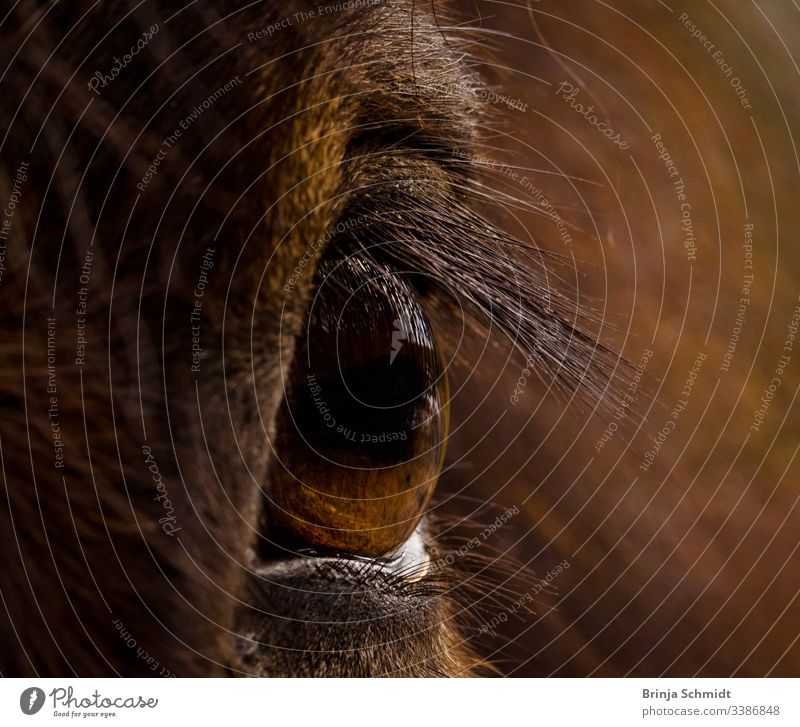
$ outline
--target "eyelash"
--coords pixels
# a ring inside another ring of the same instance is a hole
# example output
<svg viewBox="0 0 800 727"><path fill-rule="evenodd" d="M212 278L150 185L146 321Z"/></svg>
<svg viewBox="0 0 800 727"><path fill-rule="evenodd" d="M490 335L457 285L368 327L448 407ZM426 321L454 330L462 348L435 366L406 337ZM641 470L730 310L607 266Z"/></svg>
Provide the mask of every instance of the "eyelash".
<svg viewBox="0 0 800 727"><path fill-rule="evenodd" d="M419 172L415 178L381 182L355 193L340 218L364 220L335 239L331 244L397 269L413 270L434 283L422 286L419 292L437 304L449 305L457 298L475 325L497 327L526 358L538 376L564 396L575 394L585 405L611 407L619 405L617 383L628 363L586 330L585 324L598 321L591 313L550 282L556 275L545 264L558 265L557 257L530 244L522 243L475 211L480 202L471 174L482 172L474 162L464 165L463 158L458 169L450 170L450 189L457 189L459 194L441 192L441 168L432 170L433 160L416 161Z"/></svg>

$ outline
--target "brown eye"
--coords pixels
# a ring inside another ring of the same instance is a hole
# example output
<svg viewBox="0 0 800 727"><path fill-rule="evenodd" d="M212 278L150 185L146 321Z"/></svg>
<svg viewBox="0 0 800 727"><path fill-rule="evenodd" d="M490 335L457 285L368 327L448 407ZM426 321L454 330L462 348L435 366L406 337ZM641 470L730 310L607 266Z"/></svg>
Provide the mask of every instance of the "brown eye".
<svg viewBox="0 0 800 727"><path fill-rule="evenodd" d="M270 472L268 493L269 534L294 547L378 557L390 555L413 533L431 497L443 458L447 424L448 391L443 363L429 323L415 297L409 277L357 258L323 261L317 274L317 293L312 303L304 335L300 339L276 427L276 458Z"/></svg>

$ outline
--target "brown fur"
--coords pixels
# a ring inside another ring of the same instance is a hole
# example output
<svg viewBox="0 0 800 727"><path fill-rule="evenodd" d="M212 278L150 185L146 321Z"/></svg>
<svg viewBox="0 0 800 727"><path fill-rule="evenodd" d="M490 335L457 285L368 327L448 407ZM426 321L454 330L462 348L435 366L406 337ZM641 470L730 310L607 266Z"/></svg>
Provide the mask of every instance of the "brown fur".
<svg viewBox="0 0 800 727"><path fill-rule="evenodd" d="M183 675L233 673L438 675L462 672L476 661L452 624L448 602L432 597L395 598L407 614L377 631L356 617L360 608L371 619L381 613L352 595L353 623L328 634L324 626L280 624L304 610L298 606L259 631L274 648L241 662L236 654L251 648L232 632L239 609L255 615L273 612L277 605L255 585L253 548L259 489L264 484L275 408L281 394L279 360L288 361L314 267L312 258L289 297L281 290L310 241L322 239L343 204L344 183L338 165L361 150L356 136L379 107L382 121L419 115L413 104L388 89L390 77L412 84L410 49L414 47L420 73L460 83L460 66L426 15L412 47L406 6L342 13L328 21L303 25L278 40L288 56L272 58L275 46L247 42L246 34L292 12L206 2L184 11L180 21L166 24L167 8L136 10L121 1L93 9L68 37L64 32L88 6L29 7L15 16L14 48L39 16L43 17L6 80L9 108L19 107L17 118L3 117L5 170L10 175L41 129L9 253L10 268L2 284L4 344L2 446L8 508L3 510L4 651L0 667L5 674L148 674L152 666L119 636L128 632L164 670ZM219 99L168 152L168 158L132 207L140 180L163 140L209 94L250 70L252 74ZM65 466L56 469L47 410L46 326L55 285L57 399ZM161 23L148 48L96 99L86 89L87 79L155 22ZM188 323L203 252L215 248L202 321L203 355L200 374L191 374L191 333ZM95 252L88 292L86 364L73 366L80 267L91 241ZM458 107L432 108L420 100L430 126L470 134ZM180 530L169 536L158 522L167 515L148 465L157 466ZM342 612L339 598L304 598L323 621ZM390 633L382 649L352 652ZM316 578L329 579L312 568L303 582L312 591ZM62 38L55 62L42 63ZM232 40L243 42L236 52L225 54ZM297 661L304 648L319 654ZM224 314L225 348L219 346ZM185 43L171 61L157 65Z"/></svg>
<svg viewBox="0 0 800 727"><path fill-rule="evenodd" d="M744 464L722 457L705 464L712 434L691 435L702 414L699 399L653 470L629 488L656 424L669 412L707 329L697 323L683 333L673 374L668 370L684 310L668 295L647 391L637 402L640 414L589 470L584 468L605 421L563 416L564 404L531 384L522 403L501 417L521 365L514 358L494 392L495 369L469 381L454 405L454 419L468 422L453 440L438 512L492 521L472 501L519 505L522 515L462 572L436 569L414 587L348 562L295 563L267 580L256 576L260 490L266 486L273 422L314 274L314 259L303 268L290 296L282 293L300 258L347 209L369 207L360 186L423 168L420 201L450 200L468 175L432 159L431 148L500 154L490 146L508 147L515 162L530 168L554 158L566 173L604 183L583 188L591 212L601 211L603 252L587 234L575 255L610 269L575 278L591 305L601 298L618 321L632 316L636 340L602 329L635 363L652 332L661 301L626 297L635 272L641 290L661 290L661 271L647 196L609 150L603 168L619 171L608 178L547 124L550 113L590 146L593 133L529 78L475 65L463 54L491 28L537 39L526 8L490 9L496 17L456 34L440 4L393 2L301 23L251 43L246 35L293 14L300 4L242 6L233 2L196 2L167 24L180 4L126 1L41 3L28 0L8 19L0 61L4 68L0 200L8 200L20 162L30 161L0 283L2 342L0 445L4 494L0 507L0 671L5 675L458 675L486 673L486 660L509 672L533 674L797 674L798 564L794 494L786 484L796 473L791 442L783 437L761 476L757 467L768 440L750 442ZM565 557L571 566L554 585L564 598L543 594L535 617L506 622L493 638L478 637L478 616L487 622L512 603L519 589L507 551L542 576ZM579 3L565 15L613 39L630 54L660 68L651 40ZM482 114L473 99L479 73L519 93L543 115ZM758 177L749 188L759 229L770 230L772 209L767 178L746 124L734 123L737 148ZM238 76L242 79L190 125L142 192L136 188L167 136L208 96ZM526 72L561 77L560 62L539 44L507 42L500 53ZM47 318L56 315L55 375L65 467L55 468L47 369ZM190 316L203 253L215 249L202 311L200 372L192 372ZM161 28L146 48L98 97L86 87L94 72L107 70L155 22ZM74 365L81 267L90 244L95 252L87 295L85 364ZM738 209L737 189L720 141L711 142L723 213ZM765 382L750 383L743 370L725 378L718 401L745 392L739 416L750 416ZM544 35L581 58L587 39L573 28L542 18ZM563 250L551 224L523 209L522 224L544 249ZM150 447L180 530L169 536L160 522L166 516L143 446ZM694 303L701 312L713 306L717 259L706 256L697 270L705 284ZM710 348L717 358L728 333L735 285L723 283L726 323L715 322ZM641 129L624 128L654 179L663 171ZM464 529L437 522L433 558L444 557ZM601 84L593 92L623 128L627 107ZM697 224L710 239L716 234L708 197L696 193ZM609 76L626 79L619 57L611 49L590 59ZM569 182L557 177L546 189L555 203L575 204ZM660 79L691 108L702 108L680 78ZM680 230L666 223L670 263L681 265ZM683 140L684 177L697 180L704 172ZM637 268L619 250L634 225ZM489 216L515 228L514 215L491 203ZM654 95L643 102L655 117L667 118L664 103ZM713 119L705 112L693 127L716 139ZM768 146L783 149L781 138L762 118ZM685 284L684 268L671 268L666 288ZM612 192L620 192L635 213L624 219ZM797 100L780 86L796 129ZM711 495L721 482L740 508ZM493 192L520 194L495 174ZM786 317L783 309L769 329L781 339ZM782 304L795 297L783 279L777 287ZM738 225L725 218L725 239L738 239ZM586 216L564 214L574 226L590 229ZM797 210L783 210L789 229L797 229ZM658 203L671 211L669 193L657 186ZM670 47L684 47L677 31L663 36ZM755 338L740 349L743 362L759 344ZM766 299L754 324L766 326ZM522 431L523 446L505 449ZM729 413L717 402L711 418Z"/></svg>

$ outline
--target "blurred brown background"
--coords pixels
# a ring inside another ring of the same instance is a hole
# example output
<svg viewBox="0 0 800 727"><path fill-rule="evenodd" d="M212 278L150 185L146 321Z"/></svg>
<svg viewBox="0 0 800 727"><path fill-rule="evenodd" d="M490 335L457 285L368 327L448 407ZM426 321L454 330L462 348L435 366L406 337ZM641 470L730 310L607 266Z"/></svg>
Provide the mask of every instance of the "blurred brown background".
<svg viewBox="0 0 800 727"><path fill-rule="evenodd" d="M456 400L454 421L464 423L452 437L440 511L489 523L508 508L521 509L485 543L485 555L517 558L525 573L482 601L482 621L491 627L480 636L505 672L517 675L800 675L800 543L797 397L800 342L791 342L800 287L798 130L800 126L800 8L785 0L742 2L546 0L526 3L463 2L474 39L492 47L493 60L481 68L499 95L497 124L487 131L487 157L525 169L526 183L498 177L505 190L534 202L551 201L572 239L551 219L519 212L520 226L542 248L566 255L580 299L602 317L601 336L636 366L645 358L647 371L638 385L630 368L619 370L631 407L590 410L566 403L530 378L516 405L509 402L525 361L495 353L480 382L462 370L463 392ZM451 533L468 538L478 531L463 524ZM528 592L535 593L535 603L513 604ZM602 134L600 123L617 135L617 143ZM550 596L537 583L540 578L552 584Z"/></svg>

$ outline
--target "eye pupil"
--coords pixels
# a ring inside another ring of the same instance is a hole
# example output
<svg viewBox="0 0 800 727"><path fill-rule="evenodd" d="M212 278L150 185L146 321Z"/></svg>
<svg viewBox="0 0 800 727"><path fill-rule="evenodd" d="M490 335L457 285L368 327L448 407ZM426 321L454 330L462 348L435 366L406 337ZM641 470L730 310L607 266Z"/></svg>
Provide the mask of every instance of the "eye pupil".
<svg viewBox="0 0 800 727"><path fill-rule="evenodd" d="M319 380L314 373L307 373L305 387L296 387L287 403L297 435L305 442L310 449L343 465L362 466L394 464L413 457L420 407L416 402L393 407L374 386L350 386L342 378L328 377ZM360 369L357 377L368 381L369 369Z"/></svg>
<svg viewBox="0 0 800 727"><path fill-rule="evenodd" d="M447 420L447 387L442 360L431 328L408 279L357 259L323 262L318 272L318 293L308 318L307 329L299 340L287 393L277 421L276 450L278 455L270 473L267 500L269 535L299 547L332 550L370 556L384 556L403 544L416 527L430 499L443 457Z"/></svg>

